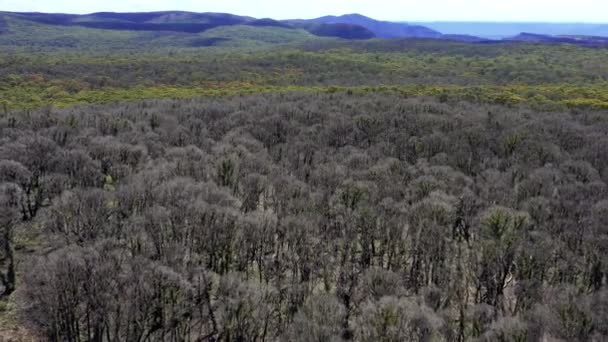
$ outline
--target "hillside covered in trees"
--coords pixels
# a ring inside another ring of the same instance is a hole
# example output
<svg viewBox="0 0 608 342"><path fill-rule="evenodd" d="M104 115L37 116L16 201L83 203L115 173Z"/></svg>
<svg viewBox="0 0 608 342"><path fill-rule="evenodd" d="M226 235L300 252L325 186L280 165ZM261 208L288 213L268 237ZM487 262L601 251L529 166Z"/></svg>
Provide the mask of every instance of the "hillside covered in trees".
<svg viewBox="0 0 608 342"><path fill-rule="evenodd" d="M364 20L357 16L325 17L312 22L260 20L235 16L201 17L171 12L161 19L136 13L111 30L92 23L116 18L106 12L86 21L80 16L0 15L0 340L27 341L500 341L605 341L608 334L608 49L565 41L456 42L443 39L385 39L353 40L317 36L309 31L377 33L342 20ZM234 21L195 33L146 29L177 21L188 24L213 19ZM374 30L398 30L404 27L365 19Z"/></svg>

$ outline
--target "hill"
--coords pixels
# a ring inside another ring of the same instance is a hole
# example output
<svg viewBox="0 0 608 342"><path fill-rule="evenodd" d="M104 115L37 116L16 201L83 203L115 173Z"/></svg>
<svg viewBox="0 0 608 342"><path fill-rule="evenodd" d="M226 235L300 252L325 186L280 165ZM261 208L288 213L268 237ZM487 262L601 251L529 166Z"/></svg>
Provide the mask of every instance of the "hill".
<svg viewBox="0 0 608 342"><path fill-rule="evenodd" d="M564 35L589 36L608 36L608 25L595 23L558 23L518 22L419 22L411 23L410 24L421 25L446 34L465 34L477 36L489 39L501 39L515 36L522 32L545 35L561 36Z"/></svg>
<svg viewBox="0 0 608 342"><path fill-rule="evenodd" d="M250 26L261 26L276 27L289 28L293 28L293 27L285 23L269 18L265 18L261 19L258 19L247 22L246 24Z"/></svg>
<svg viewBox="0 0 608 342"><path fill-rule="evenodd" d="M279 21L268 18L260 19L223 13L201 13L177 11L161 11L159 12L143 12L129 13L101 12L82 15L68 14L34 13L18 13L2 12L6 15L19 19L39 24L71 27L75 26L99 29L129 31L162 31L192 33L200 33L216 27L238 25L279 27L284 28L303 28L316 35L336 37L350 39L367 39L375 37L385 39L413 37L418 38L442 38L442 33L423 26L389 22L377 20L357 14L352 14L340 16L328 16L307 20L289 20ZM460 40L456 35L453 39Z"/></svg>
<svg viewBox="0 0 608 342"><path fill-rule="evenodd" d="M280 44L295 44L307 40L315 40L322 39L304 30L287 27L277 27L265 25L264 26L246 25L234 25L230 26L222 26L211 29L196 36L201 38L193 39L191 47L204 46L214 46L251 47ZM207 45L203 44L206 43L212 42Z"/></svg>
<svg viewBox="0 0 608 342"><path fill-rule="evenodd" d="M482 42L488 40L486 39L475 36L463 34L443 34L440 39L464 42L472 42L470 43L477 42Z"/></svg>
<svg viewBox="0 0 608 342"><path fill-rule="evenodd" d="M179 11L162 11L158 12L138 12L132 13L100 12L82 15L54 13L26 13L0 12L0 46L34 47L37 49L58 48L134 48L158 46L171 47L248 46L271 44L298 44L305 40L336 38L351 40L367 40L375 37L383 40L406 39L429 39L488 44L515 42L557 44L571 44L593 47L608 47L608 39L597 35L573 34L540 34L535 31L528 31L493 40L469 34L466 30L456 33L454 26L447 25L445 34L425 26L376 20L359 14L351 14L339 16L326 16L313 19L278 20L267 18L261 19L224 13L202 13ZM561 32L566 26L547 26L555 29L551 32ZM601 24L594 28L601 33ZM527 28L524 24L512 26Z"/></svg>
<svg viewBox="0 0 608 342"><path fill-rule="evenodd" d="M308 22L330 24L337 23L357 25L364 27L371 31L379 38L389 39L394 38L414 37L419 38L439 38L443 35L441 33L423 26L398 23L377 20L358 14L347 14L349 15L335 16L326 16L309 20L298 20L295 22Z"/></svg>
<svg viewBox="0 0 608 342"><path fill-rule="evenodd" d="M164 48L225 46L238 46L245 47L295 43L308 39L321 39L302 29L295 28L276 21L252 19L242 24L211 26L203 32L187 32L159 30L136 30L128 29L128 25L140 25L134 21L144 19L138 16L130 17L131 22L118 21L108 29L110 21L118 19L112 14L81 16L77 19L68 19L78 24L95 18L108 17L105 25L88 25L65 24L65 17L52 15L48 17L40 16L33 20L31 16L24 16L16 14L0 14L0 46L11 49L15 48L33 50L89 49L100 50ZM176 16L163 15L154 17L153 21L176 20L171 27L188 27L188 18L182 15ZM158 23L149 23L145 25L158 25L165 25ZM56 24L62 20L64 24Z"/></svg>
<svg viewBox="0 0 608 342"><path fill-rule="evenodd" d="M266 18L260 19L223 13L200 13L176 11L165 11L161 12L120 13L110 12L102 12L83 15L39 13L20 13L0 12L0 18L4 17L19 24L20 28L12 31L30 31L31 26L46 31L57 31L58 26L73 29L65 32L66 37L82 28L132 32L170 32L192 34L198 34L220 27L240 26L265 27L288 29L304 29L317 36L350 39L367 39L375 37L374 33L362 26L354 24L329 24L311 22L293 23ZM10 31L0 21L0 33ZM278 36L283 33L277 32Z"/></svg>
<svg viewBox="0 0 608 342"><path fill-rule="evenodd" d="M608 46L608 38L604 37L584 36L571 36L563 35L557 36L537 34L531 33L523 32L513 37L504 39L505 40L524 42L549 43L556 44L570 44L592 46Z"/></svg>
<svg viewBox="0 0 608 342"><path fill-rule="evenodd" d="M8 33L8 27L6 23L6 22L2 16L0 16L0 34L7 33Z"/></svg>
<svg viewBox="0 0 608 342"><path fill-rule="evenodd" d="M81 26L91 28L114 30L147 31L170 31L177 32L198 33L215 27L222 26L244 24L255 19L247 17L243 17L230 14L218 13L196 13L172 11L162 12L124 13L104 12L83 15L59 14L37 13L13 13L12 15L18 18L44 24L67 26Z"/></svg>
<svg viewBox="0 0 608 342"><path fill-rule="evenodd" d="M364 27L359 25L343 23L324 23L320 24L302 24L301 27L305 27L309 32L317 36L326 37L334 37L346 39L353 39L357 40L364 39L370 39L376 37L375 33Z"/></svg>

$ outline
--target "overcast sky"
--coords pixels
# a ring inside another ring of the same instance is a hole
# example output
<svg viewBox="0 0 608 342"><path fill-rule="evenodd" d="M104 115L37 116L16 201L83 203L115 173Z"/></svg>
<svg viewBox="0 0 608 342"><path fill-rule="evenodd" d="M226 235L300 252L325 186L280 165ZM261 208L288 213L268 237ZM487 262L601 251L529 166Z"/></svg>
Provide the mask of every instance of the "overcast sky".
<svg viewBox="0 0 608 342"><path fill-rule="evenodd" d="M9 11L29 11L75 13L87 13L101 11L114 11L121 12L169 10L180 10L202 12L224 12L257 17L270 17L278 19L299 18L311 18L329 14L359 13L379 19L398 21L531 21L554 22L608 22L608 0L306 0L302 1L276 0L120 0L0 0L0 10Z"/></svg>

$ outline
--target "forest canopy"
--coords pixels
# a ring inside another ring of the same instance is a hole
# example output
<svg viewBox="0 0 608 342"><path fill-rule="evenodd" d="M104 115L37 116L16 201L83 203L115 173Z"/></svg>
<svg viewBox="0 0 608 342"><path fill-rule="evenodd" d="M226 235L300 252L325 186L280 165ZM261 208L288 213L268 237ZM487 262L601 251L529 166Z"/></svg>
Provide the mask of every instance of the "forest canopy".
<svg viewBox="0 0 608 342"><path fill-rule="evenodd" d="M531 109L465 103L443 103L433 98L410 98L394 93L355 94L339 90L334 93L240 95L218 99L151 100L122 104L11 112L0 121L0 173L3 206L2 227L12 238L13 249L30 256L19 265L19 311L50 340L116 340L184 341L201 339L232 340L403 340L430 341L495 340L516 341L549 338L581 341L605 338L607 240L608 122L602 112L537 112ZM16 284L5 271L2 278L6 293Z"/></svg>
<svg viewBox="0 0 608 342"><path fill-rule="evenodd" d="M396 87L412 96L453 96L456 100L479 101L484 103L513 104L524 103L544 109L575 107L602 109L608 108L608 69L605 62L608 58L608 49L597 49L567 45L550 45L523 43L479 44L407 39L401 40L361 42L316 40L291 46L277 45L255 48L232 47L123 50L118 51L65 49L51 52L27 52L9 49L0 54L0 110L81 104L93 104L153 98L184 98L284 91L327 91L334 87L365 88Z"/></svg>
<svg viewBox="0 0 608 342"><path fill-rule="evenodd" d="M608 48L532 42L462 42L435 39L349 40L314 37L308 31L269 20L245 21L194 32L139 31L90 29L91 23L60 26L26 22L0 14L0 340L92 342L129 341L603 341L608 339ZM328 35L336 29L362 33L358 27L321 26ZM56 20L76 19L57 14Z"/></svg>

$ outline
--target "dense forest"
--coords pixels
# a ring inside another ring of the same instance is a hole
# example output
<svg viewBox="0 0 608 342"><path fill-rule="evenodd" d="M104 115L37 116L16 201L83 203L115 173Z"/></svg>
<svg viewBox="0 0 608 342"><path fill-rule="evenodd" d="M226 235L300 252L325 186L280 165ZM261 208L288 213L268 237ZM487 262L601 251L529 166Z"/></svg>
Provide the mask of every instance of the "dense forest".
<svg viewBox="0 0 608 342"><path fill-rule="evenodd" d="M49 52L10 50L0 52L0 110L107 103L121 101L160 98L185 98L256 93L303 91L319 91L330 92L338 88L349 88L353 91L365 92L379 88L390 88L410 96L431 96L493 104L527 104L543 110L577 108L608 109L608 49L596 49L566 45L547 45L526 43L477 44L427 40L395 40L362 42L320 40L286 46L280 43L254 49L234 47L118 50L114 51L67 49ZM235 28L230 34L244 34ZM260 33L268 33L264 27Z"/></svg>
<svg viewBox="0 0 608 342"><path fill-rule="evenodd" d="M51 16L62 23L48 23L43 14L30 14L37 22L0 11L0 341L140 342L235 341L606 341L608 335L608 48L533 42L471 42L416 38L353 40L314 36L368 31L335 17L319 18L317 23L283 22L245 17L217 16L237 21L198 32L145 31L149 25L170 25L137 13L131 21L145 21L142 30L103 29L77 16ZM374 30L423 29L371 20ZM178 12L170 18L194 21L195 14Z"/></svg>
<svg viewBox="0 0 608 342"><path fill-rule="evenodd" d="M18 265L22 274L17 291L20 312L50 340L61 341L331 340L384 341L531 341L549 337L566 341L602 340L608 337L606 284L607 246L608 119L599 112L540 112L529 109L442 102L428 98L408 98L392 94L355 95L339 91L333 94L298 93L239 96L224 99L152 100L135 103L11 113L0 121L0 177L2 181L3 285L5 294L15 290L15 263L10 250L28 250L31 256Z"/></svg>

